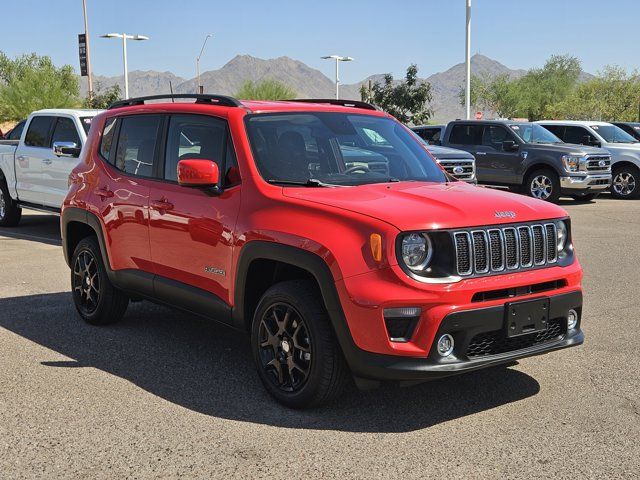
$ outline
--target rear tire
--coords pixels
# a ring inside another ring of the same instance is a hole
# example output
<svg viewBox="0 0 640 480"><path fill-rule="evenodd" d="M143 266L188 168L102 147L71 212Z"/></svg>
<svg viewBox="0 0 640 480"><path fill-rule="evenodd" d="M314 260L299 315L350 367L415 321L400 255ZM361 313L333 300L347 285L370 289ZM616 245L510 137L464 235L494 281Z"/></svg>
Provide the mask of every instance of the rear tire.
<svg viewBox="0 0 640 480"><path fill-rule="evenodd" d="M260 300L253 319L251 331L251 347L258 374L266 390L279 402L290 408L314 407L329 403L342 393L349 379L349 371L332 329L328 316L318 291L311 282L302 280L281 282L268 289Z"/></svg>
<svg viewBox="0 0 640 480"><path fill-rule="evenodd" d="M10 196L6 182L4 179L0 179L0 226L5 227L17 226L20 222L22 210L18 206L16 202Z"/></svg>
<svg viewBox="0 0 640 480"><path fill-rule="evenodd" d="M614 168L612 176L612 180L611 193L614 198L621 199L634 199L640 197L640 173L638 169L634 167L625 165L618 168Z"/></svg>
<svg viewBox="0 0 640 480"><path fill-rule="evenodd" d="M524 191L526 195L536 198L554 203L558 202L560 195L560 183L558 175L550 169L546 168L542 168L534 171L527 176Z"/></svg>
<svg viewBox="0 0 640 480"><path fill-rule="evenodd" d="M127 308L129 300L128 296L113 286L109 280L98 243L95 237L86 237L80 241L73 253L71 265L71 281L73 300L79 315L88 323L94 325L108 325L119 321L123 316Z"/></svg>

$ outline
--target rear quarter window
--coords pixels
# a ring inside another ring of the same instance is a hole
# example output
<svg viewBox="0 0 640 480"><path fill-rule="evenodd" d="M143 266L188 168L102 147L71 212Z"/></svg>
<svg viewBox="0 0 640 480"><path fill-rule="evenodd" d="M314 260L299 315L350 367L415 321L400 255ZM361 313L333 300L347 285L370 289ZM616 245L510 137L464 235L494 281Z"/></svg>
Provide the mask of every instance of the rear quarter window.
<svg viewBox="0 0 640 480"><path fill-rule="evenodd" d="M114 117L107 120L103 129L101 141L100 146L100 154L105 160L110 161L110 157L114 140L115 138L116 122L117 118Z"/></svg>

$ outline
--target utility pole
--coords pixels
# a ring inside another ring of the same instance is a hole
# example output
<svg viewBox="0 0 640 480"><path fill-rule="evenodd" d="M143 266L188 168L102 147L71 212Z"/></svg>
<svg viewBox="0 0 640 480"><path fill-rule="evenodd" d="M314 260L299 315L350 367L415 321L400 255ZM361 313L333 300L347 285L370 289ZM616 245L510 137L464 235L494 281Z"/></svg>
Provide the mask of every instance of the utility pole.
<svg viewBox="0 0 640 480"><path fill-rule="evenodd" d="M83 8L84 21L84 25L86 40L86 62L88 85L88 95L90 103L93 99L94 92L93 91L93 86L92 73L90 51L90 43L88 22L86 4L86 0L82 0Z"/></svg>
<svg viewBox="0 0 640 480"><path fill-rule="evenodd" d="M466 47L465 51L466 55L465 61L466 65L466 76L465 99L465 104L466 118L468 121L471 117L471 68L470 64L471 46L471 0L466 0Z"/></svg>
<svg viewBox="0 0 640 480"><path fill-rule="evenodd" d="M125 99L129 98L128 70L127 49L127 39L139 41L149 40L149 37L142 35L129 35L125 33L120 34L118 33L108 33L110 34L101 35L102 38L115 38L122 39L123 59L124 86L125 92Z"/></svg>

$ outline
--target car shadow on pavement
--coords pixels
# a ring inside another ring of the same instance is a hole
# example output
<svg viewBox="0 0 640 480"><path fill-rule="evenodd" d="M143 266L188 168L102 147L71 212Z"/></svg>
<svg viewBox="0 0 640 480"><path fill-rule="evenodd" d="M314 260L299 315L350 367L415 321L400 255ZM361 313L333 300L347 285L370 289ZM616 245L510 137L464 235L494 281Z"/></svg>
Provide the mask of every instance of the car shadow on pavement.
<svg viewBox="0 0 640 480"><path fill-rule="evenodd" d="M60 226L60 220L59 216L51 214L23 214L20 223L17 227L2 227L0 230L0 236L17 239L34 241L46 244L59 246L61 245Z"/></svg>
<svg viewBox="0 0 640 480"><path fill-rule="evenodd" d="M263 388L255 372L246 335L210 321L146 302L131 303L123 322L108 327L96 327L85 324L76 313L69 292L0 299L0 326L29 340L61 354L71 359L48 358L46 354L37 360L38 364L53 368L74 368L93 367L128 380L137 386L170 402L203 414L234 420L282 427L360 432L405 432L424 428L524 399L539 393L540 386L535 379L514 369L499 367L404 388L388 385L376 390L360 392L354 386L335 404L315 410L297 411L287 409L274 402Z"/></svg>

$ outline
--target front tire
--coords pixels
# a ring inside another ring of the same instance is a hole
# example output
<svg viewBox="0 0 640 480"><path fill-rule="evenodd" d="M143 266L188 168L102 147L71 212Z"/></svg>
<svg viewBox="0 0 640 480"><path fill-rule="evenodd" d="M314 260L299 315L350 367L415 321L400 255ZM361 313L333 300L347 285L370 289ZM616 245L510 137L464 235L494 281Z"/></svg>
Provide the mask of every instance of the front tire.
<svg viewBox="0 0 640 480"><path fill-rule="evenodd" d="M18 206L16 202L10 196L6 182L4 179L0 179L0 226L5 227L17 226L20 222L22 210Z"/></svg>
<svg viewBox="0 0 640 480"><path fill-rule="evenodd" d="M127 308L129 300L128 296L113 286L109 281L99 245L95 237L86 237L80 241L75 249L72 257L71 280L73 298L77 311L86 322L93 325L108 325L119 321L123 316Z"/></svg>
<svg viewBox="0 0 640 480"><path fill-rule="evenodd" d="M329 403L341 394L349 378L349 372L335 337L319 293L311 282L301 280L283 282L270 287L262 297L254 315L251 331L251 347L258 374L265 388L279 402L290 408L314 407Z"/></svg>
<svg viewBox="0 0 640 480"><path fill-rule="evenodd" d="M634 167L625 165L619 168L615 168L612 175L612 181L611 192L613 197L619 199L632 199L640 197L640 179L639 170Z"/></svg>
<svg viewBox="0 0 640 480"><path fill-rule="evenodd" d="M550 169L545 168L543 169L539 169L529 174L525 182L525 193L529 196L554 203L558 202L560 195L560 183L558 175Z"/></svg>

